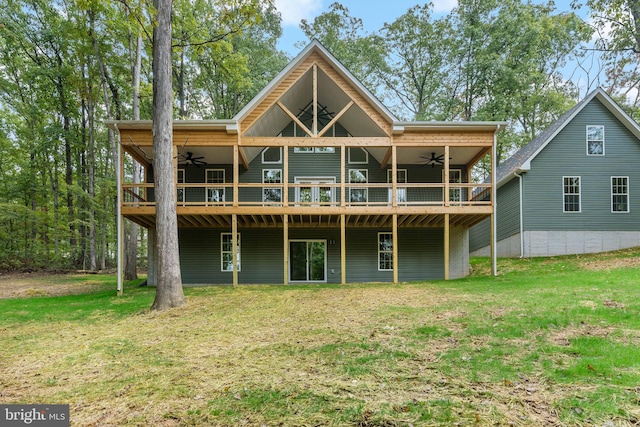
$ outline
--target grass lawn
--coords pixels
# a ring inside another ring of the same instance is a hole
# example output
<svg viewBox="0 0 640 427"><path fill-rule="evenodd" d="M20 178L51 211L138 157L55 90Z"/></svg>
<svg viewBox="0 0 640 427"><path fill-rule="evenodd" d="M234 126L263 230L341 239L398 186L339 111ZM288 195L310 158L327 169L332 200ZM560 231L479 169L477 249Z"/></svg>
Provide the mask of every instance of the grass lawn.
<svg viewBox="0 0 640 427"><path fill-rule="evenodd" d="M0 403L70 403L72 425L91 426L155 425L288 426L558 425L626 426L640 423L640 249L605 254L525 260L500 260L498 277L488 276L489 260L473 259L473 275L463 280L410 283L397 285L375 284L186 288L187 304L180 308L159 313L149 311L156 290L128 284L122 297L115 296L115 277L101 276L68 279L93 282L78 295L7 298L0 300Z"/></svg>

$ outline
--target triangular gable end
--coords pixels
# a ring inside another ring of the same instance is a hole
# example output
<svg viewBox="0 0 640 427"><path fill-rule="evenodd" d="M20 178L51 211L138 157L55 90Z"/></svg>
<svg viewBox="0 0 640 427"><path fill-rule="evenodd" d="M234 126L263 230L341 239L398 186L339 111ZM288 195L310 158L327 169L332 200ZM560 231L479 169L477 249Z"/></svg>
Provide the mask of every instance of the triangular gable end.
<svg viewBox="0 0 640 427"><path fill-rule="evenodd" d="M333 136L330 131L333 124L340 124L351 136L362 137L390 137L395 119L350 73L317 42L313 42L237 115L242 137L276 137L289 125L293 122L298 130L297 136L316 138Z"/></svg>

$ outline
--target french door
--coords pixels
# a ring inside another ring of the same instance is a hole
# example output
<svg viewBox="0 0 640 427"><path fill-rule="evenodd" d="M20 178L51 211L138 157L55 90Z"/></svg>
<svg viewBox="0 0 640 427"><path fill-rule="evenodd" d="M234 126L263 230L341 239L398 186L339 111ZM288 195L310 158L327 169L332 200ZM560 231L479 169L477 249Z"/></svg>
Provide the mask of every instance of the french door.
<svg viewBox="0 0 640 427"><path fill-rule="evenodd" d="M296 202L307 205L316 206L330 203L334 201L334 193L333 186L335 183L335 178L301 178L297 177L294 181L298 184L309 184L309 187L303 185L296 188ZM326 186L321 184L330 184Z"/></svg>
<svg viewBox="0 0 640 427"><path fill-rule="evenodd" d="M326 282L326 240L291 240L289 243L289 264L290 268L289 275L291 281L302 282Z"/></svg>

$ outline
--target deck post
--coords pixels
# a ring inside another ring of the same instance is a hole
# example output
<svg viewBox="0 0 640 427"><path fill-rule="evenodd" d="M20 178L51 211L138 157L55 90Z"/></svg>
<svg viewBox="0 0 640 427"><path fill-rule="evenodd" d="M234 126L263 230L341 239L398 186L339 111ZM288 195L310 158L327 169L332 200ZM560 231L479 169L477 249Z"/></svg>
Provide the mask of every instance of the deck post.
<svg viewBox="0 0 640 427"><path fill-rule="evenodd" d="M340 241L341 249L341 284L344 285L346 284L346 215L342 214L340 217L341 221L340 220L341 228L341 237Z"/></svg>
<svg viewBox="0 0 640 427"><path fill-rule="evenodd" d="M450 276L450 214L444 214L444 280L449 280Z"/></svg>
<svg viewBox="0 0 640 427"><path fill-rule="evenodd" d="M284 264L283 273L283 282L286 286L289 282L289 235L288 218L288 214L284 214L283 217L283 266Z"/></svg>
<svg viewBox="0 0 640 427"><path fill-rule="evenodd" d="M393 258L393 283L395 284L399 283L398 264L399 266L398 253L398 216L395 212L392 217L393 222L392 229L392 236Z"/></svg>
<svg viewBox="0 0 640 427"><path fill-rule="evenodd" d="M123 178L124 162L123 160L122 145L118 143L118 148L117 153L118 157L115 162L116 184L117 189L116 206L117 228L117 295L119 296L123 295L123 276L124 254L124 229L121 209L122 205L123 187L122 189Z"/></svg>

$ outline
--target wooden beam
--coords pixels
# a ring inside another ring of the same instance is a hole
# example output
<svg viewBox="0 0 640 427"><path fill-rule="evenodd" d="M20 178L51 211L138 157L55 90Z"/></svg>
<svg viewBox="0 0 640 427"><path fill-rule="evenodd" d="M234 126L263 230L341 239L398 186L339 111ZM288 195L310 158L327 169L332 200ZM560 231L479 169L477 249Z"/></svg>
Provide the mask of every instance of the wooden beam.
<svg viewBox="0 0 640 427"><path fill-rule="evenodd" d="M384 157L381 163L381 169L385 169L387 167L389 159L391 158L392 154L392 148L390 147ZM395 145L392 147L396 147Z"/></svg>
<svg viewBox="0 0 640 427"><path fill-rule="evenodd" d="M248 170L249 168L249 162L245 152L243 148L240 148L239 152L239 156L242 163L245 169ZM238 148L237 144L235 147L234 145L234 151L237 147ZM235 162L234 161L234 165L236 165L239 163Z"/></svg>
<svg viewBox="0 0 640 427"><path fill-rule="evenodd" d="M392 231L393 263L393 283L395 284L399 283L399 276L398 271L399 273L398 246L398 218L397 214L394 214L393 217Z"/></svg>
<svg viewBox="0 0 640 427"><path fill-rule="evenodd" d="M310 136L314 138L315 134L310 130L300 121L298 117L291 112L279 99L276 103L288 116Z"/></svg>
<svg viewBox="0 0 640 427"><path fill-rule="evenodd" d="M306 147L311 144L324 147L390 147L392 143L391 138L387 137L319 137L315 138L293 137L261 136L244 136L239 143L241 146L248 147L254 146L259 147L279 146L284 147ZM423 146L417 143L416 146Z"/></svg>
<svg viewBox="0 0 640 427"><path fill-rule="evenodd" d="M449 280L450 276L450 215L445 213L444 218L444 280Z"/></svg>
<svg viewBox="0 0 640 427"><path fill-rule="evenodd" d="M283 273L283 282L285 285L289 283L289 235L288 231L289 227L289 220L288 222L289 215L284 214L283 217L283 239L284 243L283 248L283 264L284 268Z"/></svg>
<svg viewBox="0 0 640 427"><path fill-rule="evenodd" d="M313 120L312 131L311 136L318 136L318 68L315 62L313 65L313 107L312 105L313 111Z"/></svg>
<svg viewBox="0 0 640 427"><path fill-rule="evenodd" d="M344 285L346 284L346 217L343 213L340 217L341 235L340 243L341 245L341 284Z"/></svg>
<svg viewBox="0 0 640 427"><path fill-rule="evenodd" d="M354 105L354 101L350 101L337 115L335 115L333 119L323 128L321 132L317 134L318 137L322 137L346 112L350 107Z"/></svg>

